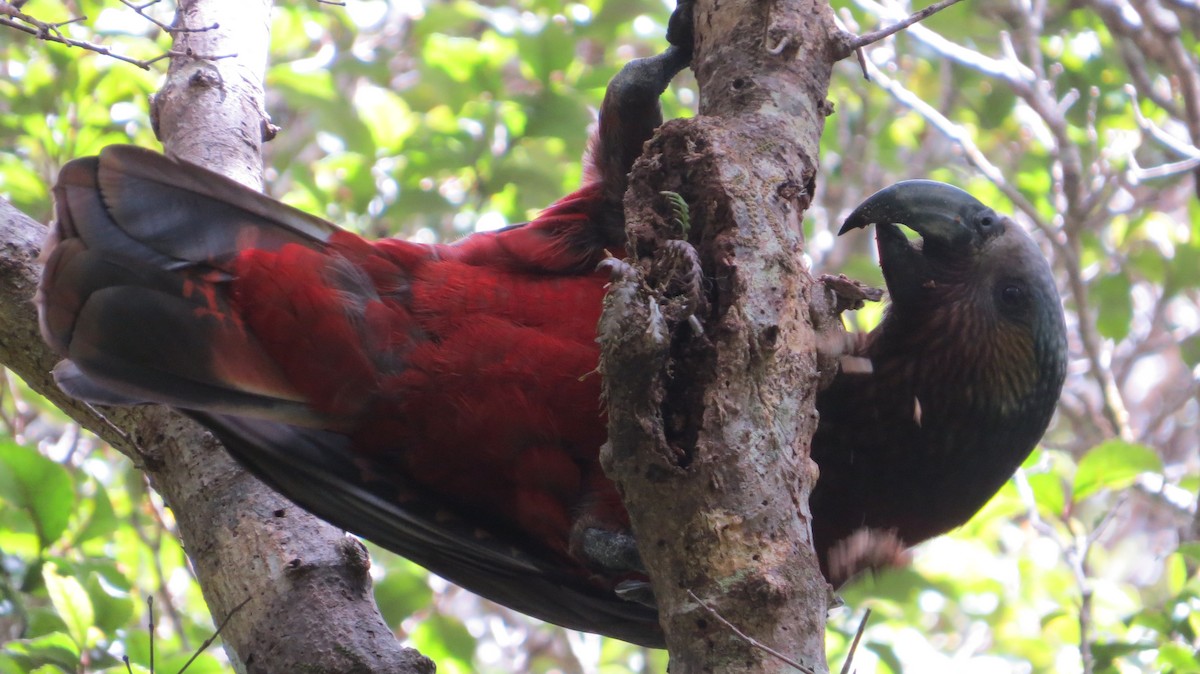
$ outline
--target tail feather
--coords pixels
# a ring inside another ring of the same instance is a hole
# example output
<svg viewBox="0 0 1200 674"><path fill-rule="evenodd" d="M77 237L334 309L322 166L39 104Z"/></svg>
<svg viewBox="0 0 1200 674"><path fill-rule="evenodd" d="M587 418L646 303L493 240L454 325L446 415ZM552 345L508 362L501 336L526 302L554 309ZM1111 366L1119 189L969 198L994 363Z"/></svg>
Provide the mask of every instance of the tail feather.
<svg viewBox="0 0 1200 674"><path fill-rule="evenodd" d="M45 250L45 268L37 300L44 339L74 365L59 372L60 381L69 392L96 403L151 402L229 414L244 414L304 425L336 425L336 421L312 411L230 304L229 289L235 257L245 245L321 247L321 241L339 231L334 225L282 205L219 175L135 147L111 146L98 157L76 160L65 166L55 187L57 219Z"/></svg>
<svg viewBox="0 0 1200 674"><path fill-rule="evenodd" d="M149 266L171 269L178 261L135 239L118 226L108 208L99 186L100 157L88 157L70 161L61 171L54 189L56 216L49 239L44 247L44 251L51 252L57 249L57 243L78 239L81 245L98 249L120 257L138 260Z"/></svg>
<svg viewBox="0 0 1200 674"><path fill-rule="evenodd" d="M344 458L352 452L346 435L258 420L192 413L193 417L211 430L252 472L311 512L430 569L449 580L518 611L570 628L601 632L640 645L663 648L656 609L620 598L603 583L591 584L563 564L524 552L510 541L488 533L454 511L439 506L441 502L392 473L386 481L370 480L371 471Z"/></svg>
<svg viewBox="0 0 1200 674"><path fill-rule="evenodd" d="M132 237L165 254L191 262L208 262L226 257L232 252L243 248L278 249L289 242L312 247L341 230L327 221L281 203L212 171L198 171L195 167L142 148L118 145L105 148L101 154L97 181L107 207L120 227Z"/></svg>

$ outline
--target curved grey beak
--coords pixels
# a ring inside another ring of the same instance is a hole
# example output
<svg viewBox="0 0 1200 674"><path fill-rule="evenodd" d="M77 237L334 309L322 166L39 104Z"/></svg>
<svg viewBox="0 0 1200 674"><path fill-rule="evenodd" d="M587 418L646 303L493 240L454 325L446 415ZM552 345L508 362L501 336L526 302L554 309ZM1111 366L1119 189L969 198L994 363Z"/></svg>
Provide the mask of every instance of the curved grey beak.
<svg viewBox="0 0 1200 674"><path fill-rule="evenodd" d="M910 180L897 183L870 196L851 213L839 231L838 235L876 223L880 261L892 301L903 303L919 296L922 288L933 278L934 257L943 264L968 257L987 241L1003 233L1007 220L963 190L948 184L929 180ZM910 242L896 224L903 224L922 236L923 244L917 247Z"/></svg>
<svg viewBox="0 0 1200 674"><path fill-rule="evenodd" d="M955 248L984 237L987 233L977 226L984 225L984 229L1000 220L993 214L992 223L983 222L980 216L992 210L963 190L948 184L929 180L909 180L897 183L873 194L852 212L839 231L839 235L872 224L903 224L918 233L927 243L942 247Z"/></svg>

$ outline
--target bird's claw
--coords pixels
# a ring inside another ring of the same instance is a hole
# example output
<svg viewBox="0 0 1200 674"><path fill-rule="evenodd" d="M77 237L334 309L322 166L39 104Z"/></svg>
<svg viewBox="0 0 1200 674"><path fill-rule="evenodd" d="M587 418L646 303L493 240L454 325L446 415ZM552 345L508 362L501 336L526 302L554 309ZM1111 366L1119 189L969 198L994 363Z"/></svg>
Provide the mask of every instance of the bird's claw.
<svg viewBox="0 0 1200 674"><path fill-rule="evenodd" d="M610 283L617 283L636 280L640 278L641 274L637 267L622 259L610 254L598 263L596 271L608 271L610 274Z"/></svg>
<svg viewBox="0 0 1200 674"><path fill-rule="evenodd" d="M617 584L614 591L620 598L652 608L657 608L657 602L650 583L646 581L634 580L627 580Z"/></svg>
<svg viewBox="0 0 1200 674"><path fill-rule="evenodd" d="M842 585L863 572L875 573L889 569L903 568L911 564L911 555L906 544L895 530L886 530L863 527L831 546L827 553L828 580L835 588Z"/></svg>
<svg viewBox="0 0 1200 674"><path fill-rule="evenodd" d="M869 286L863 282L852 279L842 274L835 275L823 274L819 280L832 294L835 300L834 311L839 314L845 311L861 309L867 301L876 302L881 300L883 296L883 289Z"/></svg>
<svg viewBox="0 0 1200 674"><path fill-rule="evenodd" d="M644 573L645 569L634 536L629 531L617 531L581 525L572 533L571 548L573 553L593 569L615 574L634 573Z"/></svg>

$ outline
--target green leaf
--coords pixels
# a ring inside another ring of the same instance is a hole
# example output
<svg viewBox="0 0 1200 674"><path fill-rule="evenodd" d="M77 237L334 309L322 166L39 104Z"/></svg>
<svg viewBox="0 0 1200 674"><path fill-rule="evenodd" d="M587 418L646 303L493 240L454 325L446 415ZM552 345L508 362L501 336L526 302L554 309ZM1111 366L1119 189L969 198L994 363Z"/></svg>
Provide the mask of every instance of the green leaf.
<svg viewBox="0 0 1200 674"><path fill-rule="evenodd" d="M184 652L163 657L157 661L155 671L168 672L179 672L187 664L186 674L221 674L229 671L226 665L222 664L216 657L207 653L200 654L188 664L192 657L192 653Z"/></svg>
<svg viewBox="0 0 1200 674"><path fill-rule="evenodd" d="M134 600L125 589L114 587L97 569L87 573L85 585L93 611L93 624L103 631L108 632L127 627L133 616Z"/></svg>
<svg viewBox="0 0 1200 674"><path fill-rule="evenodd" d="M1102 277L1095 282L1090 291L1091 299L1097 311L1096 322L1097 329L1102 336L1116 340L1124 339L1129 331L1133 313L1130 283L1126 274L1118 273Z"/></svg>
<svg viewBox="0 0 1200 674"><path fill-rule="evenodd" d="M75 577L58 575L57 565L48 562L43 568L43 576L49 596L54 607L65 624L71 637L77 645L85 648L88 644L88 633L94 622L94 614L92 604L85 589Z"/></svg>
<svg viewBox="0 0 1200 674"><path fill-rule="evenodd" d="M891 645L875 642L870 642L865 645L873 654L893 672L900 672L904 671L903 663Z"/></svg>
<svg viewBox="0 0 1200 674"><path fill-rule="evenodd" d="M1193 672L1200 671L1200 662L1194 648L1188 647L1178 643L1165 643L1159 649L1158 663L1164 668L1159 671Z"/></svg>
<svg viewBox="0 0 1200 674"><path fill-rule="evenodd" d="M475 641L462 623L452 618L439 614L433 614L423 620L410 636L413 642L422 653L438 663L438 671L453 674L463 674L474 671L472 665L475 648Z"/></svg>
<svg viewBox="0 0 1200 674"><path fill-rule="evenodd" d="M79 668L80 658L80 650L67 634L57 632L35 638L10 642L4 646L4 654L11 658L27 673L45 666L57 666L63 670L73 672Z"/></svg>
<svg viewBox="0 0 1200 674"><path fill-rule="evenodd" d="M1106 643L1096 643L1092 645L1092 653L1098 666L1096 671L1106 671L1113 666L1113 661L1120 657L1154 649L1154 643L1139 643L1115 641Z"/></svg>
<svg viewBox="0 0 1200 674"><path fill-rule="evenodd" d="M1200 363L1200 335L1193 335L1184 339L1180 344L1181 356L1186 364L1191 368L1196 368Z"/></svg>
<svg viewBox="0 0 1200 674"><path fill-rule="evenodd" d="M1029 474L1027 479L1035 498L1038 508L1044 515L1048 514L1058 517L1064 513L1066 500L1063 482L1058 475L1049 473Z"/></svg>
<svg viewBox="0 0 1200 674"><path fill-rule="evenodd" d="M10 443L0 443L0 499L26 512L31 518L42 550L56 542L66 529L75 501L75 495L70 475L65 468L38 453L35 449Z"/></svg>
<svg viewBox="0 0 1200 674"><path fill-rule="evenodd" d="M524 62L532 71L533 77L548 87L554 74L568 68L575 57L575 49L578 37L557 23L549 22L542 31L535 34L521 34L517 40L519 52Z"/></svg>
<svg viewBox="0 0 1200 674"><path fill-rule="evenodd" d="M1185 542L1178 547L1177 552L1185 557L1190 562L1194 564L1200 563L1200 542Z"/></svg>
<svg viewBox="0 0 1200 674"><path fill-rule="evenodd" d="M120 524L116 516L107 490L99 481L92 479L89 481L95 492L89 497L80 499L79 506L79 518L85 520L74 535L74 544L78 545L93 539L103 537L108 537Z"/></svg>
<svg viewBox="0 0 1200 674"><path fill-rule="evenodd" d="M427 582L427 572L407 560L397 559L394 563L387 565L387 575L373 586L377 604L387 624L395 626L421 608L429 606L432 599L432 591ZM374 550L372 556L376 556Z"/></svg>
<svg viewBox="0 0 1200 674"><path fill-rule="evenodd" d="M1075 475L1073 497L1075 501L1080 501L1102 489L1118 490L1129 486L1140 474L1148 472L1161 472L1163 468L1161 458L1150 447L1114 439L1105 442L1091 449L1080 461Z"/></svg>

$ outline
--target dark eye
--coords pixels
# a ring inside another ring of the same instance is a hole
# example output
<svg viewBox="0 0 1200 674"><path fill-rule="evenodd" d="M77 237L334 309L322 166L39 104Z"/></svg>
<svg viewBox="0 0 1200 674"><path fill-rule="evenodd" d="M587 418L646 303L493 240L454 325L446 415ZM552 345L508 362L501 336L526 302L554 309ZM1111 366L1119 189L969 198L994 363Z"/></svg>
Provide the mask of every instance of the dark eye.
<svg viewBox="0 0 1200 674"><path fill-rule="evenodd" d="M1025 294L1024 290L1018 285L1012 283L1004 284L1001 290L1001 298L1004 304L1011 307L1016 307L1022 304Z"/></svg>
<svg viewBox="0 0 1200 674"><path fill-rule="evenodd" d="M978 216L977 222L980 230L984 232L989 232L999 226L999 217L993 212L987 211Z"/></svg>

